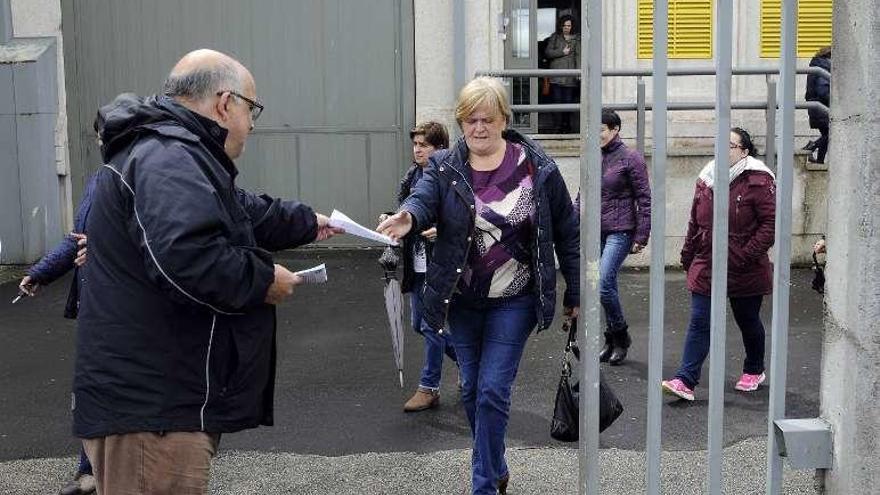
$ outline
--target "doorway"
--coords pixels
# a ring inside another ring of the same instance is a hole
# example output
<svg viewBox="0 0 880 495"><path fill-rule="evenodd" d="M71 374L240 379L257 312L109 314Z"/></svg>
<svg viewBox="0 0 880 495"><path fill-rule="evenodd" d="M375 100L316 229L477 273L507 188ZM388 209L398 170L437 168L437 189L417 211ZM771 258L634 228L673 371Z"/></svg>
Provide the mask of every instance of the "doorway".
<svg viewBox="0 0 880 495"><path fill-rule="evenodd" d="M504 7L505 11L506 33L504 48L506 69L561 68L579 68L580 31L579 27L581 0L505 0ZM575 103L579 101L579 78L535 78L522 77L509 79L509 91L512 105L556 103ZM510 126L529 134L558 135L577 134L579 129L579 116L576 112L558 113L515 112ZM571 32L566 36L562 34L562 23L563 19L571 25Z"/></svg>

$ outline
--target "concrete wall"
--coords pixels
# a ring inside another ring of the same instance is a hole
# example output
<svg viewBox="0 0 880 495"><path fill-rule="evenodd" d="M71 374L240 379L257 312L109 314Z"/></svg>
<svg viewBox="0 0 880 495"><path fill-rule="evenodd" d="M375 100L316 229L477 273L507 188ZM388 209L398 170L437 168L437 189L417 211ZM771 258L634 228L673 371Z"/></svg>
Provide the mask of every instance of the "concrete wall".
<svg viewBox="0 0 880 495"><path fill-rule="evenodd" d="M15 37L56 37L58 103L58 116L54 125L55 131L55 161L59 179L58 189L62 220L65 231L71 229L73 208L70 204L70 192L67 126L63 47L61 32L61 13L60 0L11 0L13 29Z"/></svg>
<svg viewBox="0 0 880 495"><path fill-rule="evenodd" d="M414 0L415 25L416 121L437 120L447 125L451 133L458 133L458 128L454 118L454 107L457 94L454 77L456 63L464 59L465 80L469 80L476 71L489 67L503 67L504 48L497 33L499 16L503 10L503 0L464 0L464 19L465 53L454 53L454 38L453 9L455 0Z"/></svg>
<svg viewBox="0 0 880 495"><path fill-rule="evenodd" d="M880 160L880 120L876 108L880 92L880 0L852 0L834 3L834 72L832 80L831 160L842 165L830 179L828 210L828 249L826 311L821 386L821 416L833 425L833 466L825 475L827 493L832 495L877 493L880 480L880 415L880 304Z"/></svg>

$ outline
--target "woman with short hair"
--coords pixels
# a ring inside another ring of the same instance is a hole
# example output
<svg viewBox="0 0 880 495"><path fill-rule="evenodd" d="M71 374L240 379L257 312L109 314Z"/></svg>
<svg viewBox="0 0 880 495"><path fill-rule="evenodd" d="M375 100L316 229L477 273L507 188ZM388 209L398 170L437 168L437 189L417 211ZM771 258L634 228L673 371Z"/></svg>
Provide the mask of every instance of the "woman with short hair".
<svg viewBox="0 0 880 495"><path fill-rule="evenodd" d="M505 459L505 438L510 409L511 390L528 336L537 325L539 331L548 327L554 318L556 295L555 250L567 286L563 299L566 315L576 316L578 303L578 222L565 183L554 161L534 142L507 127L512 117L505 89L497 79L482 77L469 82L460 92L455 114L463 135L451 149L436 152L411 196L405 200L397 213L380 224L377 230L396 239L411 236L436 223L438 232L423 294L424 318L432 329L442 329L447 322L459 364L462 381L462 400L473 434L472 494L506 493L510 475Z"/></svg>
<svg viewBox="0 0 880 495"><path fill-rule="evenodd" d="M603 109L600 142L602 158L601 185L601 251L599 263L600 283L600 301L604 311L606 324L604 345L599 355L600 362L608 362L612 365L621 365L626 358L631 342L628 325L619 298L617 277L627 255L641 252L648 242L651 226L651 191L644 157L636 150L628 148L620 138L621 120L615 110Z"/></svg>
<svg viewBox="0 0 880 495"><path fill-rule="evenodd" d="M402 293L410 293L412 328L424 338L424 362L418 387L414 394L404 405L404 412L418 412L438 407L440 398L439 388L442 376L442 367L445 353L454 363L456 358L452 344L442 335L428 328L422 316L422 290L437 231L436 227L431 226L418 235L405 238L402 245L403 253L403 277L401 283ZM448 132L441 123L429 121L417 125L410 131L413 153L413 162L401 180L398 191L398 205L402 203L412 192L422 177L429 158L435 151L449 148ZM380 223L393 213L380 215Z"/></svg>

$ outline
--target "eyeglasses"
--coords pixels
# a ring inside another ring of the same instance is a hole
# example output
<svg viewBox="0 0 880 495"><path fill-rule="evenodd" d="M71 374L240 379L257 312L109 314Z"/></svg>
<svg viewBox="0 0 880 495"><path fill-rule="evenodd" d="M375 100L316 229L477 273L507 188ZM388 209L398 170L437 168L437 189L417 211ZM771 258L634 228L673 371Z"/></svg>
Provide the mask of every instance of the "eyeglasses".
<svg viewBox="0 0 880 495"><path fill-rule="evenodd" d="M229 90L217 92L217 96L220 96L224 93L228 93L237 97L244 101L249 107L249 110L251 114L251 119L255 122L260 116L264 110L264 106L260 103L241 94L237 92Z"/></svg>

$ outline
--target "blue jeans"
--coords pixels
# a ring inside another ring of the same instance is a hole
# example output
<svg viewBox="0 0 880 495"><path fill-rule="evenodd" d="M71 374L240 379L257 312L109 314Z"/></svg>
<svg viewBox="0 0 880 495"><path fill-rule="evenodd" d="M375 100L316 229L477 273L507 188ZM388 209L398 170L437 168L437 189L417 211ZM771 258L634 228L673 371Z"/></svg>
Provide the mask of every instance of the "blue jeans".
<svg viewBox="0 0 880 495"><path fill-rule="evenodd" d="M692 390L699 382L702 366L709 352L710 342L711 297L692 292L692 309L681 364L675 376L683 381ZM742 372L750 374L764 373L765 330L760 318L760 311L763 295L745 297L730 297L729 299L735 320L741 332L746 355Z"/></svg>
<svg viewBox="0 0 880 495"><path fill-rule="evenodd" d="M440 386L444 352L455 363L456 355L452 344L435 330L430 328L422 318L423 306L421 295L421 289L425 277L424 273L415 273L413 287L410 298L411 306L412 326L414 330L424 336L424 352L425 360L420 379L420 387L425 389L438 390Z"/></svg>
<svg viewBox="0 0 880 495"><path fill-rule="evenodd" d="M633 244L633 236L631 232L614 232L601 235L600 282L600 301L605 312L606 324L609 330L618 329L626 324L619 298L617 277L621 266L625 259L629 254Z"/></svg>
<svg viewBox="0 0 880 495"><path fill-rule="evenodd" d="M485 300L478 303L453 299L448 316L450 335L458 357L462 383L462 402L471 427L473 439L472 470L472 494L496 494L497 480L509 474L505 458L505 437L509 417L511 390L527 339L537 322L535 296L531 294L502 300Z"/></svg>

